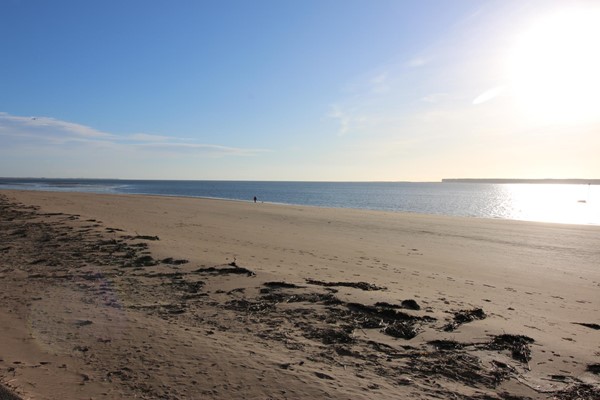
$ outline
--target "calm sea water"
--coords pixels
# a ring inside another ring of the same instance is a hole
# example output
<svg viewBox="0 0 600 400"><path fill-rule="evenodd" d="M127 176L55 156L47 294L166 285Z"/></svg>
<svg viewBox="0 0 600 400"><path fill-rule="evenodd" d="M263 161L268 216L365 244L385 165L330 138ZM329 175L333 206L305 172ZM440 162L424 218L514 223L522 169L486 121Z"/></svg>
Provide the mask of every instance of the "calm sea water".
<svg viewBox="0 0 600 400"><path fill-rule="evenodd" d="M9 189L126 194L151 194L156 195L202 197L251 201L255 195L260 201L286 204L393 211L470 217L507 219L563 223L600 225L600 186L557 184L488 184L466 183L363 183L224 181L176 181L53 179L0 179L0 189Z"/></svg>

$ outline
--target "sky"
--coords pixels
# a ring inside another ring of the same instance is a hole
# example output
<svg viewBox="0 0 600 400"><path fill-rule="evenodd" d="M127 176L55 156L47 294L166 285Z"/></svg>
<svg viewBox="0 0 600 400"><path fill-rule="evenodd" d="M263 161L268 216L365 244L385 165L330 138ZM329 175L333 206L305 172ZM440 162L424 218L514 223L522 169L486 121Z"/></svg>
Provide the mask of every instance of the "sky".
<svg viewBox="0 0 600 400"><path fill-rule="evenodd" d="M345 181L438 181L444 178L600 178L600 1L368 0L237 1L155 0L0 0L0 176L84 178Z"/></svg>

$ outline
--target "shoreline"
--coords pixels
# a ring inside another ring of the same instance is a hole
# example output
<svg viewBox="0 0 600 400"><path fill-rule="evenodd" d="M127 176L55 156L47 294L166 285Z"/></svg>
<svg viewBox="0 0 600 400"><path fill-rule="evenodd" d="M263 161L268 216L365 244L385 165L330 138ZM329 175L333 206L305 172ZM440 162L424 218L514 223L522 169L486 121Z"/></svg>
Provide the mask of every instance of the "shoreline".
<svg viewBox="0 0 600 400"><path fill-rule="evenodd" d="M436 214L432 214L409 211L400 211L370 208L334 207L317 205L313 205L267 201L261 201L259 198L258 203L286 207L302 207L329 210L348 210L360 212L372 212L389 213L410 216L435 217L465 219L471 219L485 221L509 221L518 223L549 224L572 226L581 226L600 227L600 223L575 223L518 219L495 217L464 216L458 215ZM140 193L95 192L75 191L59 191L47 190L25 189L4 189L0 188L0 195L4 192L30 192L67 193L79 193L93 195L122 196L135 196L165 198L178 198L189 199L210 200L245 203L253 203L252 199L245 200L241 199L203 196L170 195L166 194Z"/></svg>
<svg viewBox="0 0 600 400"><path fill-rule="evenodd" d="M600 320L596 297L600 286L598 227L373 211L146 195L122 195L29 191L0 191L3 242L0 281L4 295L0 318L7 329L0 331L1 369L0 381L23 395L43 398L95 396L157 398L309 398L329 396L333 398L460 397L500 399L502 394L539 399L558 394L569 400L568 390L593 388L600 384L595 367L600 353L595 326ZM48 380L56 375L66 384L59 388ZM515 353L511 340L521 341Z"/></svg>

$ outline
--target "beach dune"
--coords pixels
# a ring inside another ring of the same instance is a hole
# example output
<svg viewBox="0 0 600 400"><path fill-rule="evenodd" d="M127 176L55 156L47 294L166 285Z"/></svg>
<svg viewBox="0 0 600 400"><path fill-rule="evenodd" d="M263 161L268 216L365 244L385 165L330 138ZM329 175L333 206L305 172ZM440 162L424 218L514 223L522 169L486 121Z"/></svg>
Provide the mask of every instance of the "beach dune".
<svg viewBox="0 0 600 400"><path fill-rule="evenodd" d="M35 399L72 398L362 398L507 398L598 398L600 359L600 245L600 227L465 218L191 198L21 191L0 191L0 382L19 396Z"/></svg>

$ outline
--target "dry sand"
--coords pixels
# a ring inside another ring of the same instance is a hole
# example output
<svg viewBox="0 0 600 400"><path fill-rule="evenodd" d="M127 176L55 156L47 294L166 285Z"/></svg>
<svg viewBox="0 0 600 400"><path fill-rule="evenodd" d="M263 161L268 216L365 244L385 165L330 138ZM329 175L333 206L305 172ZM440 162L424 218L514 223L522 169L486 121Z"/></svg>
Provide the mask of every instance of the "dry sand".
<svg viewBox="0 0 600 400"><path fill-rule="evenodd" d="M183 198L65 193L0 191L0 384L0 399L10 398L7 389L27 399L148 398L183 399L205 398L260 399L333 398L337 399L460 398L497 399L599 399L600 349L600 227L489 220Z"/></svg>

